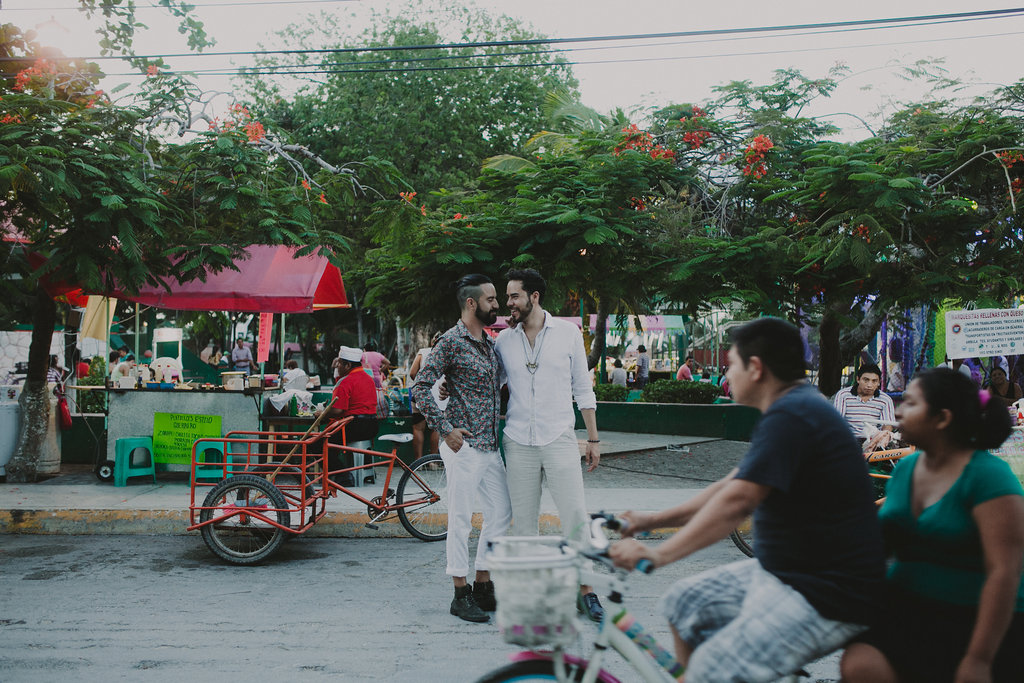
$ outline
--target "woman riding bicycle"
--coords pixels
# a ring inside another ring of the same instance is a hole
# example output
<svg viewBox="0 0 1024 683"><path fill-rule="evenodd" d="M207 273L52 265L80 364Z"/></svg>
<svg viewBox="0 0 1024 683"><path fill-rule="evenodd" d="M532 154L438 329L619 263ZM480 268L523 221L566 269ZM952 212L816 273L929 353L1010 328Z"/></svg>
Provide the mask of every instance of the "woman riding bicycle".
<svg viewBox="0 0 1024 683"><path fill-rule="evenodd" d="M902 460L894 470L880 514L887 545L895 560L888 572L887 600L871 630L848 648L842 661L843 681L881 683L892 681L1019 681L1024 663L1024 585L1021 580L1024 557L1024 490L1006 463L985 450L999 446L1011 432L1007 409L986 390L979 392L971 380L954 370L939 368L918 375L907 389L897 413L901 433L920 450Z"/></svg>

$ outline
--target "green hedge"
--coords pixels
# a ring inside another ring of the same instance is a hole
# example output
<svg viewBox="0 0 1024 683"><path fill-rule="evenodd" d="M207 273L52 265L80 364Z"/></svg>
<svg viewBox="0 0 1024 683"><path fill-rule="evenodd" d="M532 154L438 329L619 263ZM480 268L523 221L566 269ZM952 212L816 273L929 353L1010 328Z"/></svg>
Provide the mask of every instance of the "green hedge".
<svg viewBox="0 0 1024 683"><path fill-rule="evenodd" d="M594 388L597 401L610 402L625 402L627 398L629 390L627 387L614 384L597 384Z"/></svg>
<svg viewBox="0 0 1024 683"><path fill-rule="evenodd" d="M641 401L650 403L712 404L722 393L720 387L707 383L692 381L680 381L668 379L662 379L650 383L643 389Z"/></svg>

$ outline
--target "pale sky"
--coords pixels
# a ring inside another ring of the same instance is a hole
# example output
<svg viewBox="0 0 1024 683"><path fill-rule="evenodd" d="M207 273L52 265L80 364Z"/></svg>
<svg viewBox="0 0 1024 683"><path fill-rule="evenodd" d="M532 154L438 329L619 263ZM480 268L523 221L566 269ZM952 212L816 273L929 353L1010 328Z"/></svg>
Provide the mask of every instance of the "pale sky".
<svg viewBox="0 0 1024 683"><path fill-rule="evenodd" d="M842 62L854 71L830 100L817 105L811 113L828 117L845 111L870 120L878 111L891 111L895 99L920 97L923 92L894 77L894 64L942 57L949 74L975 84L967 93L978 94L1024 77L1019 58L1024 15L923 26L778 35L669 38L642 41L644 46L626 43L573 44L567 60L593 63L574 66L585 104L605 113L618 106L628 111L676 102L700 102L711 96L711 87L734 79L767 83L774 69L795 67L810 77L824 76L830 66ZM700 4L676 0L634 0L625 3L602 0L477 0L476 5L524 20L548 37L606 36L859 20L1003 9L1004 5L950 0L887 2L868 0L852 3L723 0ZM262 43L267 47L316 47L284 45L271 32L312 12L339 12L357 33L371 7L407 5L377 0L285 0L193 0L197 15L217 42L214 51L253 50ZM69 56L98 56L97 42L80 13L60 8L74 7L74 0L2 0L1 20L24 28L38 26L47 42L61 48ZM139 17L152 27L137 38L137 50L144 54L188 51L173 19L159 9L140 8ZM248 64L245 58L210 57L168 59L170 67L185 70ZM833 120L854 137L864 134L855 118L836 115ZM212 89L229 89L227 79L206 77L200 83ZM425 2L417 11L431 17L447 3ZM113 75L102 84L106 89L133 78ZM110 74L129 70L115 62L101 62Z"/></svg>

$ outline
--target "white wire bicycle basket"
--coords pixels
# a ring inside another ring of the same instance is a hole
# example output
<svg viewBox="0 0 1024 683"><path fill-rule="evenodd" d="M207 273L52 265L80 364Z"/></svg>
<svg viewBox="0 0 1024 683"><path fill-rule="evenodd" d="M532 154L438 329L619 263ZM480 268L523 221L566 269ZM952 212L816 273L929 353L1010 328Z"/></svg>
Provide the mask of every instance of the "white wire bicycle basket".
<svg viewBox="0 0 1024 683"><path fill-rule="evenodd" d="M569 645L576 637L576 602L579 589L579 571L575 551L566 545L561 537L503 537L491 542L487 556L488 567L495 587L497 605L496 616L498 627L507 642L529 647L541 645Z"/></svg>

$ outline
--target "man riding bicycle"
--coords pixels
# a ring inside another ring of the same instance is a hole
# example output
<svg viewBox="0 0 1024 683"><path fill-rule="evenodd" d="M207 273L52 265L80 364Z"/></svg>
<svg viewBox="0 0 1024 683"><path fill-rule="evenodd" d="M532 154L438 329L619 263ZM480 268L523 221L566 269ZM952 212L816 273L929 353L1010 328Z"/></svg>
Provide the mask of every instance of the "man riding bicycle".
<svg viewBox="0 0 1024 683"><path fill-rule="evenodd" d="M676 561L722 539L753 512L756 542L754 559L740 561L677 582L663 599L662 608L672 627L677 658L686 666L686 683L705 681L773 681L832 651L866 628L884 575L882 539L863 454L845 421L819 392L805 381L804 345L797 327L776 318L762 318L733 330L728 378L735 401L759 408L764 413L752 436L750 448L736 469L686 503L658 513L626 512L630 533L679 525L683 528L656 547L627 538L611 546L610 553L616 564L629 569L645 558L657 567Z"/></svg>

